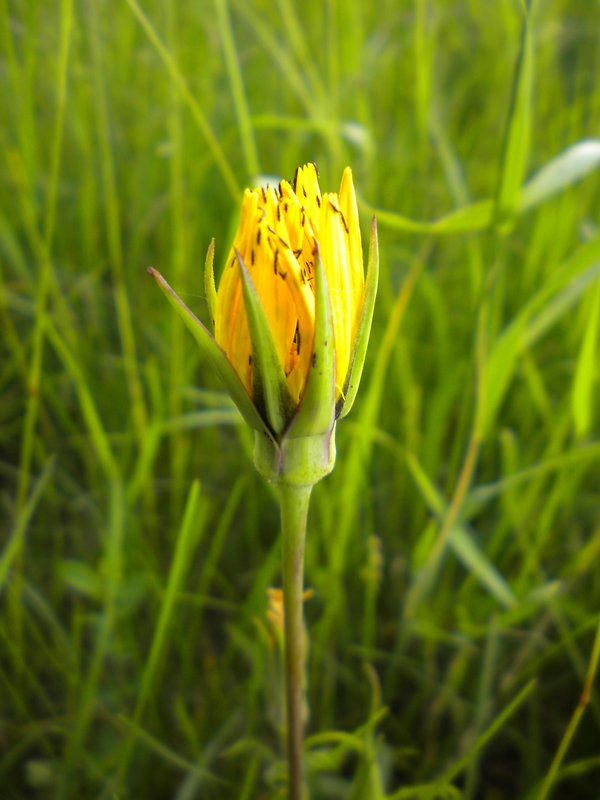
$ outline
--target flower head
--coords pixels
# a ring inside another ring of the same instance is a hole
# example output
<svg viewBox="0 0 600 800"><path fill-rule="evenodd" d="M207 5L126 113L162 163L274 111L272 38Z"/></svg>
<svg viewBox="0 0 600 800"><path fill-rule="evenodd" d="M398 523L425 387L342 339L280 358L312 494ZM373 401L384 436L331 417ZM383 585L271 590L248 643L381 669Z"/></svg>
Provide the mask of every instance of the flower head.
<svg viewBox="0 0 600 800"><path fill-rule="evenodd" d="M312 163L297 169L293 186L285 180L280 183L278 192L272 188L245 190L239 229L228 257L217 295L215 319L215 339L225 352L250 395L254 389L254 368L252 360L252 344L243 297L243 284L238 265L238 254L248 270L262 303L294 405L299 403L310 371L315 322L315 253L319 249L329 290L334 333L336 400L342 396L364 293L363 257L357 205L350 167L345 169L339 195L332 193L321 194L316 167Z"/></svg>
<svg viewBox="0 0 600 800"><path fill-rule="evenodd" d="M378 278L378 254L375 219L372 224L367 275L365 280L357 204L350 167L344 171L339 194L321 194L316 167L312 163L297 169L293 185L282 180L278 188L247 189L244 194L239 228L228 256L217 293L213 273L214 240L210 244L205 267L206 294L214 326L214 338L154 268L149 269L218 373L244 418L256 431L255 462L259 471L269 479L311 484L332 470L335 459L334 422L349 413L358 389L370 331Z"/></svg>

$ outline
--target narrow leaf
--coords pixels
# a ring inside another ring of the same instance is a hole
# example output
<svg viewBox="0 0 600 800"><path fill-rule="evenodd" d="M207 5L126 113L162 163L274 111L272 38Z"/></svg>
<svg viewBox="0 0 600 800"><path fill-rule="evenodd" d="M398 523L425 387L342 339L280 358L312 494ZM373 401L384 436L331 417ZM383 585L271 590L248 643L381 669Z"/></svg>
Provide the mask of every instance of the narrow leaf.
<svg viewBox="0 0 600 800"><path fill-rule="evenodd" d="M277 351L268 319L257 290L239 252L236 250L242 283L245 308L247 316L252 348L253 372L256 393L262 396L269 424L276 434L281 434L291 419L295 407Z"/></svg>
<svg viewBox="0 0 600 800"><path fill-rule="evenodd" d="M507 582L495 566L479 548L474 539L464 526L456 525L451 529L449 536L449 543L458 560L475 576L481 585L486 587L491 595L495 597L500 604L507 608L514 607L517 601Z"/></svg>
<svg viewBox="0 0 600 800"><path fill-rule="evenodd" d="M600 139L591 139L582 141L572 146L542 167L527 183L523 188L520 200L520 211L526 211L538 205L560 191L570 186L600 165Z"/></svg>
<svg viewBox="0 0 600 800"><path fill-rule="evenodd" d="M512 167L511 180L507 177L504 183L504 202L516 202L516 212L522 214L530 211L562 190L567 188L600 166L600 139L588 139L580 142L569 148L542 167L523 185L517 202L515 196L514 182L518 183L518 179L521 174L521 168ZM493 221L493 202L489 199L481 200L461 207L431 222L426 222L414 220L392 211L377 209L362 199L362 205L377 215L380 224L399 231L426 235L441 235L471 232L486 229ZM524 158L522 151L518 158Z"/></svg>
<svg viewBox="0 0 600 800"><path fill-rule="evenodd" d="M448 542L455 555L483 587L505 608L515 607L517 600L506 580L479 547L464 525L455 523L450 532ZM422 496L430 510L438 519L442 520L447 510L446 502L442 494L429 477L416 458L409 454L406 460L407 466ZM411 609L420 598L423 588L418 574L407 595L406 608ZM426 574L421 570L420 575Z"/></svg>
<svg viewBox="0 0 600 800"><path fill-rule="evenodd" d="M333 322L328 285L318 245L314 253L316 274L315 293L315 325L312 360L306 386L299 409L292 422L287 435L294 437L296 431L303 436L329 432L334 424L335 396L335 355Z"/></svg>
<svg viewBox="0 0 600 800"><path fill-rule="evenodd" d="M214 274L214 261L215 241L213 237L210 242L205 261L204 277L205 293L209 311L214 331L215 320L216 298L216 288Z"/></svg>
<svg viewBox="0 0 600 800"><path fill-rule="evenodd" d="M489 199L475 202L457 209L431 222L426 222L414 220L392 211L376 208L361 198L362 206L375 215L380 225L403 232L427 235L450 235L476 231L486 229L491 224L493 217L493 202Z"/></svg>
<svg viewBox="0 0 600 800"><path fill-rule="evenodd" d="M25 534L37 506L42 496L55 465L55 457L50 457L47 462L24 507L18 517L16 526L10 537L4 545L0 558L0 590L2 590L8 573L14 562L22 551Z"/></svg>
<svg viewBox="0 0 600 800"><path fill-rule="evenodd" d="M555 270L553 274L539 289L501 333L489 353L485 369L486 393L485 428L489 430L514 376L518 360L524 350L533 346L578 300L588 287L600 274L600 236L581 247Z"/></svg>
<svg viewBox="0 0 600 800"><path fill-rule="evenodd" d="M578 359L573 388L572 401L572 409L577 435L583 436L589 433L592 423L595 401L593 389L597 369L598 335L600 327L600 279L597 279L587 323Z"/></svg>
<svg viewBox="0 0 600 800"><path fill-rule="evenodd" d="M533 50L531 26L531 14L524 18L519 56L515 72L509 122L502 162L502 171L498 194L498 207L503 218L511 217L518 208L521 189L525 174L530 147L533 83Z"/></svg>
<svg viewBox="0 0 600 800"><path fill-rule="evenodd" d="M272 439L272 435L222 349L216 343L206 328L174 291L158 271L149 266L148 271L155 279L168 300L191 332L205 357L216 371L246 422L254 429L264 433Z"/></svg>
<svg viewBox="0 0 600 800"><path fill-rule="evenodd" d="M357 393L361 378L369 340L379 277L379 259L377 225L375 217L373 217L369 250L369 258L362 310L354 341L349 370L344 385L344 396L338 401L337 416L341 419L347 415L352 407Z"/></svg>
<svg viewBox="0 0 600 800"><path fill-rule="evenodd" d="M185 578L193 559L193 554L199 543L204 530L207 508L201 494L199 480L192 484L188 497L182 522L176 540L176 546L161 604L160 613L155 627L151 646L145 662L128 737L122 749L118 772L121 777L125 776L133 754L138 734L138 726L141 722L154 686L161 676L164 653L168 651L169 640L173 635L173 627L171 623L177 604L177 595L185 584Z"/></svg>

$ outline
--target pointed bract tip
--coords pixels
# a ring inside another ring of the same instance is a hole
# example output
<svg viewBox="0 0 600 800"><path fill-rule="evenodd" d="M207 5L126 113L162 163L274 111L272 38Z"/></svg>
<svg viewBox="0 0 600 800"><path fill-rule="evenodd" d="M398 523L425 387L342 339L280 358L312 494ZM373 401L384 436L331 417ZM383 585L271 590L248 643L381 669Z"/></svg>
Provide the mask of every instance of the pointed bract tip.
<svg viewBox="0 0 600 800"><path fill-rule="evenodd" d="M147 272L151 275L156 278L159 274L155 268L151 266L148 266L147 268Z"/></svg>
<svg viewBox="0 0 600 800"><path fill-rule="evenodd" d="M241 269L242 269L246 272L248 272L246 265L242 256L238 249L234 247L234 252L239 265Z"/></svg>

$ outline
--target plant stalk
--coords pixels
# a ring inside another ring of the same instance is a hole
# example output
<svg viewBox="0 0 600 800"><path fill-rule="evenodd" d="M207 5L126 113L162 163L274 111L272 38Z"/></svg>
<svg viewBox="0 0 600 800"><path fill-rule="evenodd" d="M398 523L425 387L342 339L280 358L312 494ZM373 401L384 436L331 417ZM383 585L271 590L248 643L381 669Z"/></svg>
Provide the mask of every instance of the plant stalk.
<svg viewBox="0 0 600 800"><path fill-rule="evenodd" d="M278 483L282 534L282 562L285 636L285 656L287 711L287 741L289 776L289 800L302 800L302 770L303 724L302 716L304 700L305 676L303 613L303 578L304 550L309 502L312 485L292 485Z"/></svg>

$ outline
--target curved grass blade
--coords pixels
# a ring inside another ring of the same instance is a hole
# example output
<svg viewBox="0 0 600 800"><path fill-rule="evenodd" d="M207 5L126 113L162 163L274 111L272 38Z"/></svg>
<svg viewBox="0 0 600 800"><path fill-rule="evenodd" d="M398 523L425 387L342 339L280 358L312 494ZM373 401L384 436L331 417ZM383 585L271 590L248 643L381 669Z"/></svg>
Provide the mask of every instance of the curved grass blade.
<svg viewBox="0 0 600 800"><path fill-rule="evenodd" d="M584 177L600 165L600 139L595 139L583 140L568 148L556 157L544 165L524 186L521 193L519 208L520 212L528 211Z"/></svg>

